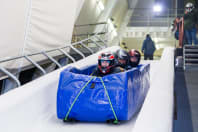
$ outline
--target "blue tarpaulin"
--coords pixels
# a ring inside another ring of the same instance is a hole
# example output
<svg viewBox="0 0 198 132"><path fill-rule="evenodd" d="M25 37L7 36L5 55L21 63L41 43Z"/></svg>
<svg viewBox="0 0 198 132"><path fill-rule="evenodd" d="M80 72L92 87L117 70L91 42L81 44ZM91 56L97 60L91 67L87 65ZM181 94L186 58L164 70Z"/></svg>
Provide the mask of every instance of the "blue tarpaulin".
<svg viewBox="0 0 198 132"><path fill-rule="evenodd" d="M94 77L90 76L93 70L96 66L90 66L85 68L79 69L72 67L67 68L61 72L60 77L57 95L57 115L59 119L64 119L68 113L68 118L71 118L82 121L86 121L103 122L111 119L115 119L115 115L118 120L128 120L138 111L142 104L144 100L148 90L150 86L149 74L150 66L149 64L146 65L140 65L136 68L123 72L109 75L102 77L102 80L98 77ZM104 86L105 85L108 95L105 91ZM90 82L87 84L88 80ZM82 90L83 86L85 88ZM104 85L103 84L102 81L104 82ZM114 116L113 110L115 114Z"/></svg>

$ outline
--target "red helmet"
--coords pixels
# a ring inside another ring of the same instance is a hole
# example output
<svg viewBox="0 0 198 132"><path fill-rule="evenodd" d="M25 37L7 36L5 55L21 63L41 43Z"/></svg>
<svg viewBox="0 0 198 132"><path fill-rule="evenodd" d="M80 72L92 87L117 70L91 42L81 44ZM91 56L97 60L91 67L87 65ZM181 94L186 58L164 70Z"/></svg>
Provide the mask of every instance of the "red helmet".
<svg viewBox="0 0 198 132"><path fill-rule="evenodd" d="M100 56L99 54L98 61L98 67L100 71L104 74L106 74L110 72L111 72L112 69L114 65L115 58L113 54L108 52L104 53L103 52Z"/></svg>
<svg viewBox="0 0 198 132"><path fill-rule="evenodd" d="M129 63L132 67L136 67L139 63L140 61L141 55L139 51L134 49L131 49L129 52Z"/></svg>

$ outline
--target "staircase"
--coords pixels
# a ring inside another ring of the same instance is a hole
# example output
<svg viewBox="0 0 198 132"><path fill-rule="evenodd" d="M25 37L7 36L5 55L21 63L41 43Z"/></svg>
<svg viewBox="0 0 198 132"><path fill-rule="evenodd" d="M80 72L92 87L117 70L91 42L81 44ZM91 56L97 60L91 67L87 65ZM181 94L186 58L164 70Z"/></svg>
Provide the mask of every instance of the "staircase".
<svg viewBox="0 0 198 132"><path fill-rule="evenodd" d="M184 70L189 69L198 69L198 48L197 44L196 46L189 45L185 45L183 49L183 54L184 56L183 55L184 62L183 60L184 64Z"/></svg>

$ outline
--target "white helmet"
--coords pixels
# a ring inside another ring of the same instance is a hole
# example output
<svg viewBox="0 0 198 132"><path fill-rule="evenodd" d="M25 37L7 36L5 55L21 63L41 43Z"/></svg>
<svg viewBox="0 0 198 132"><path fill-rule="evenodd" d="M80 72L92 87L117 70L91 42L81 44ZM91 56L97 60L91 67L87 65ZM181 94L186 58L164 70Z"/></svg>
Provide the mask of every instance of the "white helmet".
<svg viewBox="0 0 198 132"><path fill-rule="evenodd" d="M185 7L185 11L188 13L192 11L194 8L194 4L190 2L188 2Z"/></svg>

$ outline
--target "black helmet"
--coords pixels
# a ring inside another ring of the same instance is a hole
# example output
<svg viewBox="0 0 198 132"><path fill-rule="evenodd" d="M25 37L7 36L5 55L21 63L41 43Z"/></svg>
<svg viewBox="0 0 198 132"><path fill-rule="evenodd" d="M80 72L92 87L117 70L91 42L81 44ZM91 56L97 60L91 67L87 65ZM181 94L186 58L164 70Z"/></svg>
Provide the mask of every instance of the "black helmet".
<svg viewBox="0 0 198 132"><path fill-rule="evenodd" d="M123 49L119 49L117 52L117 58L119 59L128 60L128 53L124 50Z"/></svg>
<svg viewBox="0 0 198 132"><path fill-rule="evenodd" d="M141 57L141 55L139 51L134 49L131 49L129 52L129 64L133 67L139 66L137 65L139 64Z"/></svg>
<svg viewBox="0 0 198 132"><path fill-rule="evenodd" d="M114 55L112 53L108 52L104 53L101 53L98 57L98 67L100 71L104 74L106 74L110 72L111 72L112 69L114 65L115 59ZM106 63L107 63L109 64L107 65L102 65Z"/></svg>
<svg viewBox="0 0 198 132"><path fill-rule="evenodd" d="M127 64L129 59L128 53L124 50L123 49L119 49L116 53L117 61L118 61L118 65L124 68ZM122 61L123 61L123 62L122 63Z"/></svg>

